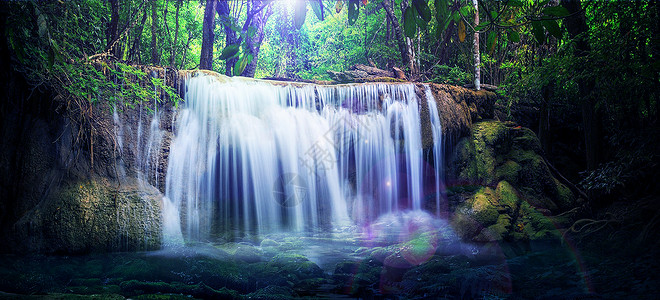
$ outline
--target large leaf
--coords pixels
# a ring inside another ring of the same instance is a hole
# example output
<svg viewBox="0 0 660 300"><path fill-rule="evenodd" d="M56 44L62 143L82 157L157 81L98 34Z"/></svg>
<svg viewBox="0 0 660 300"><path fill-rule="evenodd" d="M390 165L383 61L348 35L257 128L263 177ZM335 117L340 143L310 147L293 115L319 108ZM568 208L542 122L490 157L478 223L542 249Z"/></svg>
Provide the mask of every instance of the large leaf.
<svg viewBox="0 0 660 300"><path fill-rule="evenodd" d="M547 15L559 17L564 17L569 15L570 13L567 9L562 6L550 6L552 7L547 7L542 10L543 13Z"/></svg>
<svg viewBox="0 0 660 300"><path fill-rule="evenodd" d="M545 41L545 35L543 29L543 27L540 21L532 21L532 32L536 40L539 44L543 44Z"/></svg>
<svg viewBox="0 0 660 300"><path fill-rule="evenodd" d="M548 32L556 38L559 39L562 37L562 32L559 26L555 20L543 20L542 23Z"/></svg>
<svg viewBox="0 0 660 300"><path fill-rule="evenodd" d="M487 48L490 53L492 53L494 50L495 46L497 43L498 36L496 32L495 31L491 31L488 35L487 40Z"/></svg>
<svg viewBox="0 0 660 300"><path fill-rule="evenodd" d="M243 55L239 60L234 67L234 76L239 76L244 70L248 64L252 61L254 55L248 54L247 55Z"/></svg>
<svg viewBox="0 0 660 300"><path fill-rule="evenodd" d="M454 11L452 15L452 18L455 23L457 23L461 18L461 13L460 15L459 11Z"/></svg>
<svg viewBox="0 0 660 300"><path fill-rule="evenodd" d="M312 0L311 2L310 0L310 5L312 8L318 20L323 21L324 19L323 7L322 0Z"/></svg>
<svg viewBox="0 0 660 300"><path fill-rule="evenodd" d="M507 35L509 40L510 41L514 43L520 42L520 37L518 33L514 30L509 30Z"/></svg>
<svg viewBox="0 0 660 300"><path fill-rule="evenodd" d="M412 38L413 38L416 32L417 25L416 22L416 10L412 6L407 8L404 12L404 32L407 37Z"/></svg>
<svg viewBox="0 0 660 300"><path fill-rule="evenodd" d="M468 5L461 7L459 10L461 15L466 18L469 16L472 10L472 5Z"/></svg>
<svg viewBox="0 0 660 300"><path fill-rule="evenodd" d="M435 0L434 3L435 8L436 12L436 21L440 24L445 21L448 14L448 1L446 0Z"/></svg>
<svg viewBox="0 0 660 300"><path fill-rule="evenodd" d="M349 0L349 4L348 19L350 25L354 25L357 20L359 15L359 0Z"/></svg>
<svg viewBox="0 0 660 300"><path fill-rule="evenodd" d="M304 23L306 18L307 6L307 1L295 1L294 14L293 19L293 23L295 28L300 29Z"/></svg>
<svg viewBox="0 0 660 300"><path fill-rule="evenodd" d="M464 42L466 35L466 28L464 22L461 20L460 19L458 26L458 34L459 40L460 42Z"/></svg>
<svg viewBox="0 0 660 300"><path fill-rule="evenodd" d="M486 22L479 24L480 25L474 27L474 28L476 31L480 31L485 28L489 26L490 24L490 22Z"/></svg>
<svg viewBox="0 0 660 300"><path fill-rule="evenodd" d="M239 45L237 44L233 44L225 47L219 57L220 60L224 60L232 58L237 54L239 49Z"/></svg>
<svg viewBox="0 0 660 300"><path fill-rule="evenodd" d="M413 0L413 5L417 11L422 20L426 22L430 22L431 18L431 12L429 8L426 0Z"/></svg>

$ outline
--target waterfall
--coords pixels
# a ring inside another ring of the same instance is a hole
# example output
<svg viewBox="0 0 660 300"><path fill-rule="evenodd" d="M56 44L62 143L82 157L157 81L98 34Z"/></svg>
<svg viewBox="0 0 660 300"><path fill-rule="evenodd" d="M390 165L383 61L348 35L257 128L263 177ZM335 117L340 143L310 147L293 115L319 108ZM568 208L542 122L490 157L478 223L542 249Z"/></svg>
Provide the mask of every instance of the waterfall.
<svg viewBox="0 0 660 300"><path fill-rule="evenodd" d="M444 175L443 146L441 121L438 113L437 104L429 86L425 84L425 96L428 104L433 140L433 164L435 172L434 176L435 204L435 208L436 214L440 214L442 211L441 207L442 191L444 188L442 179Z"/></svg>
<svg viewBox="0 0 660 300"><path fill-rule="evenodd" d="M176 117L167 170L163 217L165 239L171 241L206 239L215 234L234 232L238 234L286 231L327 231L370 222L382 215L407 210L420 210L424 208L424 166L420 118L420 103L413 84L390 84L376 83L326 86L306 84L289 84L202 74L198 73L186 79L185 101ZM434 122L434 141L440 141L439 121L436 108ZM435 188L439 188L440 177L436 175ZM434 152L440 155L440 146Z"/></svg>

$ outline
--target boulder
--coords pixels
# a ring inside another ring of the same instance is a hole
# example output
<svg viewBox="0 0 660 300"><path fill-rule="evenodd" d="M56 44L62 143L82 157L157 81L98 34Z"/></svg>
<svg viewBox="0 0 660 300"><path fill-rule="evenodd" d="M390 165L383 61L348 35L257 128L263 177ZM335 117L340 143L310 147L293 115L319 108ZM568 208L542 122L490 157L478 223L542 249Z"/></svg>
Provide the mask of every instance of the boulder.
<svg viewBox="0 0 660 300"><path fill-rule="evenodd" d="M459 140L451 156L448 171L448 192L450 206L453 210L452 224L457 232L463 239L475 241L530 240L556 237L558 233L548 216L558 214L576 206L576 199L572 192L563 184L554 178L542 156L542 149L536 135L530 130L513 124L496 121L483 121L473 125L470 135Z"/></svg>
<svg viewBox="0 0 660 300"><path fill-rule="evenodd" d="M29 211L13 226L15 249L20 249L26 252L55 253L81 253L93 251L118 251L151 250L160 248L162 234L161 205L162 193L149 185L144 186L134 182L120 186L115 186L105 179L91 179L70 182L57 189L46 199Z"/></svg>

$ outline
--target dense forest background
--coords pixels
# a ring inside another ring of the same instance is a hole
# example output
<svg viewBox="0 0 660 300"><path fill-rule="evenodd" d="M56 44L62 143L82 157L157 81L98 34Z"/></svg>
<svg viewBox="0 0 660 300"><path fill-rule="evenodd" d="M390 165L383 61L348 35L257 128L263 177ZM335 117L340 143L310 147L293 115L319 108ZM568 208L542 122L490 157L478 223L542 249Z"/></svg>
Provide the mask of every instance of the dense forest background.
<svg viewBox="0 0 660 300"><path fill-rule="evenodd" d="M425 1L413 0L285 1L249 0L226 1L136 0L80 0L76 1L11 1L2 3L0 29L3 79L7 87L17 83L16 75L21 75L32 91L51 90L61 101L78 103L78 107L100 102L131 106L152 99L154 87L174 95L159 78L149 78L146 85L129 78L148 78L136 65L153 65L176 69L208 69L224 74L263 78L285 78L323 81L330 79L327 70L344 71L358 63L388 70L394 67L402 69L410 80L458 85L486 84L503 96L498 104L501 119L511 120L535 130L549 159L566 178L588 194L593 207L606 206L609 202L653 196L658 174L658 117L660 113L657 88L660 78L658 24L658 1L614 1L444 0Z"/></svg>

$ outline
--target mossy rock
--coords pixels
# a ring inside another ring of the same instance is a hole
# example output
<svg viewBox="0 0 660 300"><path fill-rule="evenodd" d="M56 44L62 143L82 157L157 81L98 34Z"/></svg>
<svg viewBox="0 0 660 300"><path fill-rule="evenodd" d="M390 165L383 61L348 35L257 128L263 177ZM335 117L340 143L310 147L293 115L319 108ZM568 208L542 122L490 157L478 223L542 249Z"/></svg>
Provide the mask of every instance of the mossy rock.
<svg viewBox="0 0 660 300"><path fill-rule="evenodd" d="M288 287L274 285L270 285L247 295L246 298L251 299L279 300L283 300L297 298L298 295L295 292L295 291Z"/></svg>
<svg viewBox="0 0 660 300"><path fill-rule="evenodd" d="M456 210L451 224L458 235L464 239L477 242L534 240L545 239L553 239L559 237L558 232L549 218L538 209L529 203L514 186L505 181L500 181L495 190L485 187L476 192Z"/></svg>
<svg viewBox="0 0 660 300"><path fill-rule="evenodd" d="M523 198L535 207L557 213L569 210L575 206L575 197L569 189L554 178L542 155L543 153L540 143L534 132L529 129L516 126L512 123L504 123L496 121L484 121L473 124L471 134L459 140L453 151L448 167L449 182L455 182L461 185L468 183L485 187L494 186L501 181L505 181L518 191L517 196ZM470 216L477 222L482 222L484 217L493 222L493 217L484 216ZM455 195L455 187L448 186L448 196Z"/></svg>
<svg viewBox="0 0 660 300"><path fill-rule="evenodd" d="M485 187L477 191L466 204L468 208L467 212L475 221L484 226L487 226L496 222L499 214L496 206L495 205L497 201L495 193L491 188Z"/></svg>
<svg viewBox="0 0 660 300"><path fill-rule="evenodd" d="M516 162L512 160L507 160L505 163L497 167L495 171L495 177L501 180L504 180L510 182L516 183L519 181L519 177L521 169L521 166Z"/></svg>
<svg viewBox="0 0 660 300"><path fill-rule="evenodd" d="M497 186L495 191L497 199L499 199L498 203L505 209L508 214L514 214L518 209L519 204L521 200L520 199L517 192L513 186L506 181L500 181Z"/></svg>
<svg viewBox="0 0 660 300"><path fill-rule="evenodd" d="M141 185L136 182L128 182L119 186L104 179L89 179L87 180L70 182L57 189L32 210L22 217L14 226L16 238L24 240L18 245L29 252L85 253L89 252L151 250L159 248L162 236L161 203L162 195L156 188Z"/></svg>
<svg viewBox="0 0 660 300"><path fill-rule="evenodd" d="M278 269L280 274L287 275L292 275L296 277L295 280L309 279L323 277L324 275L322 269L317 265L309 260L304 256L296 254L282 253L272 258L268 264L270 267L274 267Z"/></svg>

